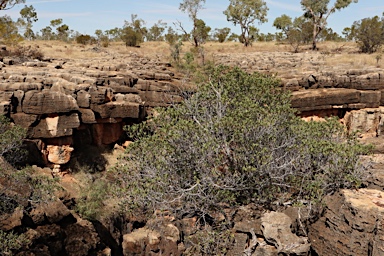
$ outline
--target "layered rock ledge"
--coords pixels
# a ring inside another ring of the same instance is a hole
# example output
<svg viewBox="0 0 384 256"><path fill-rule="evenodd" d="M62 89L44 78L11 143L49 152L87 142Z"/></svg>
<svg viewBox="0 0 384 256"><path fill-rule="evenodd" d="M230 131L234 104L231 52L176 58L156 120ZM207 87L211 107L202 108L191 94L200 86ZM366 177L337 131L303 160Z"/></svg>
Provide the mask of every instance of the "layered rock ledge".
<svg viewBox="0 0 384 256"><path fill-rule="evenodd" d="M165 106L181 101L182 76L177 75L169 63L163 61L164 57L158 56L149 58L133 53L123 55L106 52L95 58L75 60L46 58L42 61L29 61L16 66L12 60L4 57L0 75L0 113L10 116L13 122L26 128L31 145L43 154L46 165L62 165L69 161L75 142L93 144L99 146L112 144L122 138L124 125L139 122L144 118L148 107ZM237 65L249 72L256 71L275 75L282 80L281 86L292 92L292 105L303 117L335 115L341 117L350 130L358 130L371 136L379 136L383 132L384 80L384 70L376 67L367 67L359 69L352 69L348 65L333 67L326 66L323 55L319 53L305 53L295 54L283 52L264 52L262 53L248 53L216 54L214 57L216 64Z"/></svg>
<svg viewBox="0 0 384 256"><path fill-rule="evenodd" d="M134 53L119 58L112 56L104 56L90 60L48 59L41 61L27 62L20 65L12 65L14 61L8 61L3 65L0 77L0 113L11 117L14 123L27 129L27 137L43 154L47 165L62 165L69 161L73 145L78 141L87 142L99 146L112 144L122 138L124 125L139 122L145 117L147 107L165 106L182 101L180 94L180 81L170 69L170 64L162 62L158 59L150 59L138 56Z"/></svg>

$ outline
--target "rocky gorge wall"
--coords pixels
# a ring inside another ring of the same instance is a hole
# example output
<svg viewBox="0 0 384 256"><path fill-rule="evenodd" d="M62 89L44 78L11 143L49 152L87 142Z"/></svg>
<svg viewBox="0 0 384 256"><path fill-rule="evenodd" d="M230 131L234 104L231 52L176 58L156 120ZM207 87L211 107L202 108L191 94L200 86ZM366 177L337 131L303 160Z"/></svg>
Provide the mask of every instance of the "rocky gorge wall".
<svg viewBox="0 0 384 256"><path fill-rule="evenodd" d="M384 69L379 67L365 66L354 68L353 63L347 64L340 64L330 65L326 63L327 56L319 52L299 53L277 52L264 52L260 53L250 53L218 54L214 56L217 63L238 66L249 72L258 72L270 74L279 77L282 81L281 86L292 92L292 107L296 108L302 117L307 117L316 116L320 117L333 116L339 116L350 131L359 131L366 136L377 136L383 133L384 80ZM342 54L335 54L334 58L338 58Z"/></svg>
<svg viewBox="0 0 384 256"><path fill-rule="evenodd" d="M165 62L159 57L145 57L131 52L125 56L114 54L100 54L100 57L89 59L57 59L46 57L39 61L31 61L16 63L12 58L4 57L1 64L0 83L0 112L10 117L14 123L26 128L30 147L43 157L40 164L58 168L68 162L76 144L92 144L100 147L113 144L123 138L123 125L139 122L145 118L147 107L164 106L182 101L181 88L183 84L183 77L176 74L169 63ZM282 80L281 86L292 92L292 106L297 109L303 117L336 115L341 118L349 130L356 131L373 136L379 136L383 131L384 79L384 69L372 67L352 69L347 65L330 67L325 65L324 56L319 53L262 52L242 54L238 53L228 54L215 54L214 59L217 64L236 65L250 72L256 71L275 75Z"/></svg>
<svg viewBox="0 0 384 256"><path fill-rule="evenodd" d="M3 58L1 64L2 70L0 74L0 112L10 117L14 123L27 129L27 138L30 145L42 153L44 163L49 166L66 164L69 160L74 144L87 143L99 146L109 145L117 142L123 135L123 125L140 122L146 115L147 107L164 106L181 101L180 92L180 81L170 69L170 65L157 59L148 59L132 54L120 58L109 56L85 60L56 59L46 58L41 61L31 61L16 65L11 58Z"/></svg>
<svg viewBox="0 0 384 256"><path fill-rule="evenodd" d="M124 56L106 54L97 58L80 60L46 58L41 61L34 61L17 64L11 58L4 58L0 75L0 104L2 113L8 115L13 122L26 128L29 142L44 158L48 166L64 166L69 160L72 152L81 144L91 144L101 147L112 144L122 138L124 125L139 122L144 118L148 107L165 106L182 100L180 92L183 78L174 73L171 66L159 58L148 58L132 53ZM369 170L371 177L365 189L353 190L344 190L327 198L325 212L319 220L313 223L305 213L293 207L289 207L283 212L272 212L250 205L238 209L231 215L235 224L230 230L233 246L226 255L382 255L384 251L382 215L383 215L384 162L383 158L375 160L376 165ZM159 223L144 223L138 219L129 221L117 219L102 223L82 219L73 209L73 196L64 190L58 201L32 208L29 212L17 210L0 219L0 230L22 230L30 240L30 247L18 255L184 255L199 234L196 229L196 218L185 218L181 220L167 219ZM255 71L274 74L283 80L281 86L292 91L292 106L299 110L302 116L311 119L332 115L339 116L351 131L359 130L363 135L380 138L383 130L384 98L384 70L379 68L352 69L348 67L326 67L320 54L262 53L245 54L217 55L215 61L222 64L237 65L250 72ZM61 182L71 186L75 183L69 175L62 177ZM44 168L45 175L50 176L51 169ZM190 237L190 245L185 241L185 237ZM307 223L308 229L302 228Z"/></svg>

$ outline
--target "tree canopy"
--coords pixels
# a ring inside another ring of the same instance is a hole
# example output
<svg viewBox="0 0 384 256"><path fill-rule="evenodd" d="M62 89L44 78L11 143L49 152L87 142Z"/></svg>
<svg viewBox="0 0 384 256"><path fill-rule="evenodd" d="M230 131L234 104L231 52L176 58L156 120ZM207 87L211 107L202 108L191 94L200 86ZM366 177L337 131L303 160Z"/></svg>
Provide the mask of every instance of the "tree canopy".
<svg viewBox="0 0 384 256"><path fill-rule="evenodd" d="M366 18L359 21L355 21L351 29L353 32L352 36L353 36L358 44L361 51L365 53L371 53L375 52L380 49L380 48L384 43L384 14L382 18L375 16L371 18Z"/></svg>
<svg viewBox="0 0 384 256"><path fill-rule="evenodd" d="M232 22L235 26L239 25L241 29L241 40L244 44L246 46L250 45L251 41L250 34L250 29L253 23L257 20L261 23L267 22L267 17L266 19L268 9L265 2L262 0L230 0L230 4L224 12L226 16L228 21Z"/></svg>
<svg viewBox="0 0 384 256"><path fill-rule="evenodd" d="M328 17L337 10L340 10L347 7L352 3L357 3L359 0L337 0L332 7L328 7L330 0L301 0L301 4L304 11L305 12L304 16L312 20L313 24L312 50L317 50L317 39L320 33L326 26Z"/></svg>
<svg viewBox="0 0 384 256"><path fill-rule="evenodd" d="M9 9L13 7L17 4L25 3L25 0L1 0L0 3L0 10L5 10Z"/></svg>

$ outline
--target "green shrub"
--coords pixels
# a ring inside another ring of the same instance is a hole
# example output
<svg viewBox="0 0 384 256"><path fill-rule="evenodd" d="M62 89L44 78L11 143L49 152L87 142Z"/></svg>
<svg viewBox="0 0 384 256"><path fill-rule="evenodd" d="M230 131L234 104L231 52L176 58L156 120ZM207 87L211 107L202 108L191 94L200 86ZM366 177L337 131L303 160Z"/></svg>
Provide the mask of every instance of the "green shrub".
<svg viewBox="0 0 384 256"><path fill-rule="evenodd" d="M25 160L26 152L22 149L23 140L26 136L26 130L19 126L11 124L8 118L0 114L0 157L3 157L8 163L12 165L16 165L24 160Z"/></svg>
<svg viewBox="0 0 384 256"><path fill-rule="evenodd" d="M177 216L196 215L204 219L214 211L219 211L226 207L234 207L250 203L254 203L267 207L288 202L304 202L313 203L320 202L323 197L342 188L358 187L363 177L363 167L359 161L359 155L367 153L367 148L359 144L354 136L348 135L340 124L334 120L320 123L302 121L290 105L290 95L279 87L280 81L272 77L257 73L249 74L237 68L221 67L206 71L205 82L198 86L198 90L181 104L164 110L159 109L159 115L146 123L128 128L128 133L131 138L139 138L130 147L116 169L117 180L116 187L117 195L122 197L122 204L127 211L139 208L150 214L157 210L171 212Z"/></svg>
<svg viewBox="0 0 384 256"><path fill-rule="evenodd" d="M8 233L1 230L0 231L0 255L13 255L13 252L20 249L21 248L29 242L24 235L18 235L11 232Z"/></svg>
<svg viewBox="0 0 384 256"><path fill-rule="evenodd" d="M77 36L76 38L76 42L79 44L84 44L82 45L90 44L92 42L93 38L89 35L82 35L84 34Z"/></svg>
<svg viewBox="0 0 384 256"><path fill-rule="evenodd" d="M143 37L141 33L137 31L135 31L132 27L128 26L122 29L121 38L124 43L125 41L125 45L128 47L134 47L138 45L143 41Z"/></svg>
<svg viewBox="0 0 384 256"><path fill-rule="evenodd" d="M9 53L9 55L13 57L17 62L23 62L33 60L42 60L44 56L44 55L38 46L32 47L34 46L16 46L16 47L12 49Z"/></svg>
<svg viewBox="0 0 384 256"><path fill-rule="evenodd" d="M101 180L97 180L97 181L89 183L86 187L82 189L82 197L77 201L76 208L80 215L90 220L94 220L99 219L102 215L103 208L104 204L104 200L106 199L108 188L107 184Z"/></svg>
<svg viewBox="0 0 384 256"><path fill-rule="evenodd" d="M361 51L365 53L373 53L379 50L384 43L384 17L380 18L376 16L372 18L366 18L359 21L354 22L351 31L353 31L353 35L355 39L358 44Z"/></svg>

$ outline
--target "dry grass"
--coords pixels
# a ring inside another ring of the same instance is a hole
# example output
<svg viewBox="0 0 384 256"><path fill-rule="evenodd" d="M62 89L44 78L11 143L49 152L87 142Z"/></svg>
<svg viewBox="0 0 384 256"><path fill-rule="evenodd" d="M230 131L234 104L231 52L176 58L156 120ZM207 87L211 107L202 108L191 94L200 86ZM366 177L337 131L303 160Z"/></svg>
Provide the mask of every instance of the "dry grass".
<svg viewBox="0 0 384 256"><path fill-rule="evenodd" d="M87 45L85 46L74 43L67 43L59 41L34 41L21 43L30 45L39 46L44 55L54 58L73 59L90 59L100 57L107 54L118 55L123 55L135 53L140 56L152 58L153 57L161 58L165 61L170 61L170 46L165 42L146 42L141 44L140 47L126 47L123 42L112 42L107 48L99 47L99 51L95 51L96 45ZM384 59L376 59L380 53L372 54L362 54L358 52L358 48L356 44L352 42L322 42L318 44L319 50L316 54L320 53L327 66L336 66L343 65L352 68L375 67L384 67ZM213 42L207 42L204 46L206 59L212 59L215 54L251 53L274 52L292 52L292 48L288 45L284 44L278 44L274 42L256 42L250 47L244 47L241 43L235 42L227 42L223 43ZM182 47L181 56L193 49L193 47L189 42L185 42ZM310 49L310 45L300 47L300 52L304 52L313 53Z"/></svg>

